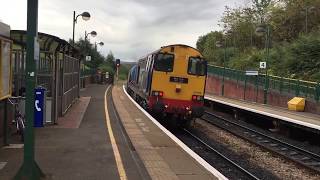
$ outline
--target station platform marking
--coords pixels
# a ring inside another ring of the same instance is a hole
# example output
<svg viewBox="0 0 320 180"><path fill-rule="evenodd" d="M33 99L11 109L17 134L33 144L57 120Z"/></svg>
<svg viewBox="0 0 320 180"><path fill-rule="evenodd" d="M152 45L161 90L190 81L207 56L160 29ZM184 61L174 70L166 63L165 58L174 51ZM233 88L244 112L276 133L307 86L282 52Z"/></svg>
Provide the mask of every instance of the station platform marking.
<svg viewBox="0 0 320 180"><path fill-rule="evenodd" d="M263 115L278 119L289 122L300 125L311 128L318 130L320 130L320 126L310 123L301 121L291 118L275 114L270 113L268 112L262 111L255 109L239 105L216 99L213 98L208 96L205 96L205 100L206 99L223 104L237 108Z"/></svg>
<svg viewBox="0 0 320 180"><path fill-rule="evenodd" d="M0 170L1 170L6 166L7 162L0 162Z"/></svg>
<svg viewBox="0 0 320 180"><path fill-rule="evenodd" d="M139 118L136 118L135 121L139 123L143 121Z"/></svg>
<svg viewBox="0 0 320 180"><path fill-rule="evenodd" d="M105 106L105 116L107 127L107 128L109 135L113 151L116 162L117 167L119 175L121 180L127 180L127 176L124 167L119 150L114 136L111 124L110 118L109 118L107 98L107 93L111 86L108 86L108 87L105 92L104 96Z"/></svg>
<svg viewBox="0 0 320 180"><path fill-rule="evenodd" d="M193 151L186 145L175 136L169 131L164 127L155 119L146 111L138 104L134 101L130 95L126 92L125 87L123 84L123 90L124 92L133 104L146 116L160 129L170 138L179 146L188 154L194 159L209 172L215 176L220 180L225 180L229 179L227 178L217 170L213 167L197 154Z"/></svg>
<svg viewBox="0 0 320 180"><path fill-rule="evenodd" d="M7 146L2 147L4 148L2 149L22 149L24 146L24 144L11 144Z"/></svg>

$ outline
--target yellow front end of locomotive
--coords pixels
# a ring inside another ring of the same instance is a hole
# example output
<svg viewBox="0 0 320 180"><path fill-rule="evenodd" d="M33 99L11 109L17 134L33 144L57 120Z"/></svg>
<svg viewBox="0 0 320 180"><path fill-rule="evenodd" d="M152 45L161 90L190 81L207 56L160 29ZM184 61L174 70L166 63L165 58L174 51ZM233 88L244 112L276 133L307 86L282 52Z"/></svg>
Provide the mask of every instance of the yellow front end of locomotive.
<svg viewBox="0 0 320 180"><path fill-rule="evenodd" d="M197 57L202 58L202 56L197 50L190 47L177 45L175 46L169 46L164 48L160 50L160 53L164 53L173 54L174 58L173 71L171 72L163 72L154 70L153 73L152 84L151 91L163 91L163 98L168 99L183 100L190 101L194 95L199 96L204 96L205 87L206 75L197 75L188 73L188 68L190 57Z"/></svg>

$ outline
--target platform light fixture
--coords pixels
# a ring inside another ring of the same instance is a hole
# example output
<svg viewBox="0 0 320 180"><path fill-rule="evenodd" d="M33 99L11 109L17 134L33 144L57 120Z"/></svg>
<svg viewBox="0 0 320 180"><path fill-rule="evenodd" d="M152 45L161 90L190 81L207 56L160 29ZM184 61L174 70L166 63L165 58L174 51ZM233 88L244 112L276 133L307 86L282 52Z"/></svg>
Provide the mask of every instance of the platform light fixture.
<svg viewBox="0 0 320 180"><path fill-rule="evenodd" d="M90 13L86 12L84 12L81 14L77 16L82 16L82 19L86 21L87 21L91 18Z"/></svg>
<svg viewBox="0 0 320 180"><path fill-rule="evenodd" d="M97 45L103 46L105 44L102 42L98 42L100 43L95 42L95 49L97 52Z"/></svg>
<svg viewBox="0 0 320 180"><path fill-rule="evenodd" d="M93 37L96 37L97 36L97 32L96 31L92 31L89 33L88 34L86 30L85 33L85 42L87 39L89 34L90 35Z"/></svg>

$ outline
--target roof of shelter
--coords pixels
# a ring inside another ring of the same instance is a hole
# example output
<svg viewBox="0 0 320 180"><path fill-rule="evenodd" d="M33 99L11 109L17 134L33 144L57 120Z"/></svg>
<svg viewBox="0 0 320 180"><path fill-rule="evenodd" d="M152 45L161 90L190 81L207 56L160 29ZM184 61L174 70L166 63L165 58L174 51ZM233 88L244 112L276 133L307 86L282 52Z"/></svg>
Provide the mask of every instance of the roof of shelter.
<svg viewBox="0 0 320 180"><path fill-rule="evenodd" d="M72 53L76 53L79 51L78 50L65 40L61 39L60 38L49 34L38 32L38 38L40 47L40 51L57 52L63 52L68 54ZM24 48L26 48L27 40L27 31L23 30L11 30L10 35L10 36L14 43L20 45Z"/></svg>

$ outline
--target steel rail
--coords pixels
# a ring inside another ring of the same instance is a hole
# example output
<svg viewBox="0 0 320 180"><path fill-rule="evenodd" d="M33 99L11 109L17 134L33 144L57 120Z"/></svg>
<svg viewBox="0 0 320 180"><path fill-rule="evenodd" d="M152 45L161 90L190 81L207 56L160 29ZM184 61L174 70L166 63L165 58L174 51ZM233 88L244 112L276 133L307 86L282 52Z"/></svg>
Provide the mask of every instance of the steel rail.
<svg viewBox="0 0 320 180"><path fill-rule="evenodd" d="M320 173L320 155L314 153L296 146L262 133L250 128L232 121L216 115L207 111L204 113L219 120L228 123L244 130L245 130L243 134L237 132L231 128L225 126L213 121L212 119L205 119L204 117L200 118L211 124L227 131L248 141L263 147L271 151L281 155L301 165L316 171Z"/></svg>
<svg viewBox="0 0 320 180"><path fill-rule="evenodd" d="M222 153L215 149L211 146L192 133L186 129L183 129L186 133L190 135L195 139L212 151L222 158L224 159L235 167L242 172L247 175L251 178L256 180L260 180L261 179L257 177L244 168L242 167L238 164L233 161L229 158L222 154Z"/></svg>

